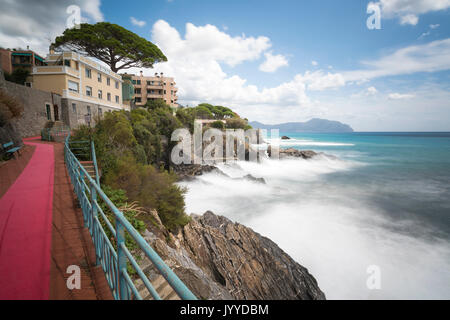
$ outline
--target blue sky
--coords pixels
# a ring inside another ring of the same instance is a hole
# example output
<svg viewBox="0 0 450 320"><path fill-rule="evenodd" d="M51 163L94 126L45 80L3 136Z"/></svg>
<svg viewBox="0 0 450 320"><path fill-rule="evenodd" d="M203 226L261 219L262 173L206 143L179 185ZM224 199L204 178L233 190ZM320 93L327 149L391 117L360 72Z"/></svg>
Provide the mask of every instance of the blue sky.
<svg viewBox="0 0 450 320"><path fill-rule="evenodd" d="M48 20L56 21L64 19L65 6L74 2L81 7L83 17L92 22L103 20L119 24L156 43L169 58L169 62L155 66L154 70L142 70L147 74L162 71L169 76L174 76L179 88L180 103L191 106L201 101L230 106L242 116L267 123L307 120L316 117L342 121L361 131L450 131L450 0L375 0L374 4L379 8L381 16L381 29L369 30L365 22L371 15L366 12L370 1L342 1L328 0L306 1L284 1L248 0L244 1L172 0L133 1L132 5L117 0L55 0L54 10L62 12L62 17L44 17L28 30L3 31L0 21L0 43L13 44L24 38L36 49L47 47L48 43L41 38L55 36L41 31L47 36L37 39L38 25L45 26ZM26 13L22 12L5 12L5 25L11 26L10 17L16 15L22 21ZM64 29L55 22L51 29L59 32ZM39 19L31 11L28 19ZM12 0L0 0L10 3L9 8L13 7ZM13 33L21 33L22 37L12 37Z"/></svg>

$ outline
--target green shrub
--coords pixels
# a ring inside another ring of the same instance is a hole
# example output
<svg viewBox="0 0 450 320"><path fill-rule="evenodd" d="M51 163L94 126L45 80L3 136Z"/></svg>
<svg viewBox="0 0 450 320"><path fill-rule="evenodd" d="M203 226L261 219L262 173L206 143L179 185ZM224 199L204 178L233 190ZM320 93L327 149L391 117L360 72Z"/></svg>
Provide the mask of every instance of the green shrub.
<svg viewBox="0 0 450 320"><path fill-rule="evenodd" d="M211 122L210 127L218 129L223 129L221 130L225 129L225 124L221 121L216 121L212 123Z"/></svg>

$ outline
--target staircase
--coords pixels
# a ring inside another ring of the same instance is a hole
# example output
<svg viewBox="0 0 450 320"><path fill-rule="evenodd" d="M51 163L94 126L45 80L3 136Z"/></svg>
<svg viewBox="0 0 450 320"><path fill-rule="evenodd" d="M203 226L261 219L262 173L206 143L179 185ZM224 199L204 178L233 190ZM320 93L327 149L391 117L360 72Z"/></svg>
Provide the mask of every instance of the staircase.
<svg viewBox="0 0 450 320"><path fill-rule="evenodd" d="M91 178L95 180L97 179L94 162L92 161L80 161L80 163L86 170L91 177Z"/></svg>
<svg viewBox="0 0 450 320"><path fill-rule="evenodd" d="M159 275L153 282L152 280L152 285L155 289L159 296L163 300L182 300L178 296L174 290L164 278L163 276ZM146 287L144 283L141 279L138 279L134 282L136 287L143 300L154 300L154 299Z"/></svg>

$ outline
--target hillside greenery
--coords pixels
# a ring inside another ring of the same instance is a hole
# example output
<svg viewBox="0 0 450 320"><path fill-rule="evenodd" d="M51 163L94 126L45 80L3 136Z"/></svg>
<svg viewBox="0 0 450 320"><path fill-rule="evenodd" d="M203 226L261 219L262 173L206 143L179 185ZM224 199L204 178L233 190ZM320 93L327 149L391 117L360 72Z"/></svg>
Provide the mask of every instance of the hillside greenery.
<svg viewBox="0 0 450 320"><path fill-rule="evenodd" d="M180 108L176 112L162 101L155 100L148 103L145 108L136 109L131 111L118 111L105 113L103 119L98 119L95 128L82 126L75 130L71 138L74 141L93 139L96 149L97 159L102 172L101 182L103 187L106 187L109 193L117 196L121 203L128 201L135 202L143 211L138 218L131 214L133 224L141 225L139 221L149 222L152 218L148 212L153 209L157 211L165 227L173 231L188 223L190 218L185 212L185 204L184 197L186 190L176 184L177 177L170 169L170 155L172 148L176 143L169 140L175 129L184 127L193 130L194 120L198 118L216 119L212 126L221 129L247 127L247 121L241 118L229 108L202 104L194 108Z"/></svg>

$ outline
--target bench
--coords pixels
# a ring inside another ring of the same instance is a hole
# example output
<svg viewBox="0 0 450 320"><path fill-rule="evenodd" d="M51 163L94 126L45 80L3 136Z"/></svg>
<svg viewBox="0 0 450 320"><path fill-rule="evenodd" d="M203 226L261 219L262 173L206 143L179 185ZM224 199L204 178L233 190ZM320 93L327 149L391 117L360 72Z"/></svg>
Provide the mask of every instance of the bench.
<svg viewBox="0 0 450 320"><path fill-rule="evenodd" d="M22 148L20 146L11 148L10 147L14 145L12 141L9 142L2 145L4 150L6 150L6 154L11 155L9 156L15 157L14 154L15 153L17 152L19 155L20 157L20 152L18 151ZM9 148L11 149L8 149Z"/></svg>

